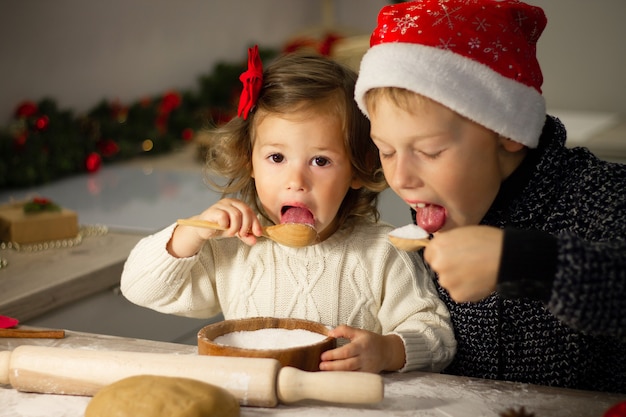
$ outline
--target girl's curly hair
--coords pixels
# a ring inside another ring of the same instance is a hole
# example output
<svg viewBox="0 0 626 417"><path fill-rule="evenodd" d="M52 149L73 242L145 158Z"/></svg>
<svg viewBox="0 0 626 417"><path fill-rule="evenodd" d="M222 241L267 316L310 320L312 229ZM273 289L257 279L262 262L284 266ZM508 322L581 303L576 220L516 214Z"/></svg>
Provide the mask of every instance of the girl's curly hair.
<svg viewBox="0 0 626 417"><path fill-rule="evenodd" d="M325 56L312 53L295 52L278 57L263 71L263 84L256 106L247 119L234 118L224 125L206 131L206 179L209 186L224 196L232 196L242 199L267 218L258 199L254 180L251 175L251 158L256 126L266 114L286 114L303 111L309 111L341 117L345 148L350 155L353 173L363 185L360 189L350 189L345 196L338 213L339 225L352 217L368 217L378 221L380 216L377 207L378 194L388 187L382 171L378 150L369 136L370 128L369 121L359 110L353 98L357 73Z"/></svg>

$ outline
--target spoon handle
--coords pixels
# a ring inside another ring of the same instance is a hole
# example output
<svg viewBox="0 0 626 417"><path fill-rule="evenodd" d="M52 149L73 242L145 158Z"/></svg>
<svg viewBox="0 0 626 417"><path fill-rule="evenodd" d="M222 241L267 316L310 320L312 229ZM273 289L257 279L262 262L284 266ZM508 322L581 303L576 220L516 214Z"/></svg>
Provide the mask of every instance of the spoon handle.
<svg viewBox="0 0 626 417"><path fill-rule="evenodd" d="M282 245L298 248L313 244L318 238L317 232L311 226L303 224L280 224L263 228L263 236ZM214 222L196 219L178 219L177 224L181 225L208 228L216 230L228 230Z"/></svg>
<svg viewBox="0 0 626 417"><path fill-rule="evenodd" d="M217 223L204 220L194 219L178 219L177 222L178 225L192 226L196 227L207 228L217 230L227 230L223 227Z"/></svg>

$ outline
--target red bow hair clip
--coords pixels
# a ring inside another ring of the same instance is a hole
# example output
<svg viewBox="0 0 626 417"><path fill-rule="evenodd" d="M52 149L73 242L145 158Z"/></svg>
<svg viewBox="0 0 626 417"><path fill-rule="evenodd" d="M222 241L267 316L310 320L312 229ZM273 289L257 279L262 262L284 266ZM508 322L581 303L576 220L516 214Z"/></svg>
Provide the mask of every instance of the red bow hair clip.
<svg viewBox="0 0 626 417"><path fill-rule="evenodd" d="M255 107L263 82L263 72L262 63L258 51L258 46L256 45L253 47L248 49L248 69L240 75L239 79L243 84L243 89L240 98L238 109L238 116L246 120L251 110Z"/></svg>

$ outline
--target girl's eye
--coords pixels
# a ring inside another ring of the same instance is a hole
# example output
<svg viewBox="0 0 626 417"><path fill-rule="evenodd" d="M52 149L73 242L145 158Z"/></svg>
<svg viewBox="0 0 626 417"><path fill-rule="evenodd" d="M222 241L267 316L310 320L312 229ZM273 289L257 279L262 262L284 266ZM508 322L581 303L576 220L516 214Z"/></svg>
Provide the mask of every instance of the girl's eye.
<svg viewBox="0 0 626 417"><path fill-rule="evenodd" d="M394 154L393 152L387 152L379 151L380 158L383 159L387 159L391 158Z"/></svg>
<svg viewBox="0 0 626 417"><path fill-rule="evenodd" d="M275 163L279 163L283 161L284 160L284 156L281 154L273 154L269 156L269 158L270 160Z"/></svg>
<svg viewBox="0 0 626 417"><path fill-rule="evenodd" d="M322 167L327 165L328 163L329 165L329 161L327 158L323 157L314 157L312 161L313 165Z"/></svg>

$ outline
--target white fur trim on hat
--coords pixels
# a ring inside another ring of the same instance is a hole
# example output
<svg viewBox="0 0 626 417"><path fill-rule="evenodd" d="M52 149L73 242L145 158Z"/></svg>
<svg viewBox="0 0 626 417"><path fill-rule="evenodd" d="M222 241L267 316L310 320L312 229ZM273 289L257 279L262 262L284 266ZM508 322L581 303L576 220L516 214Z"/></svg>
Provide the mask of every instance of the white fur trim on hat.
<svg viewBox="0 0 626 417"><path fill-rule="evenodd" d="M532 148L536 148L546 117L545 98L533 88L499 74L485 65L450 51L412 43L386 43L372 46L363 57L355 89L355 99L362 112L369 117L364 101L365 94L368 90L379 87L397 87L406 89L427 97L503 136Z"/></svg>

